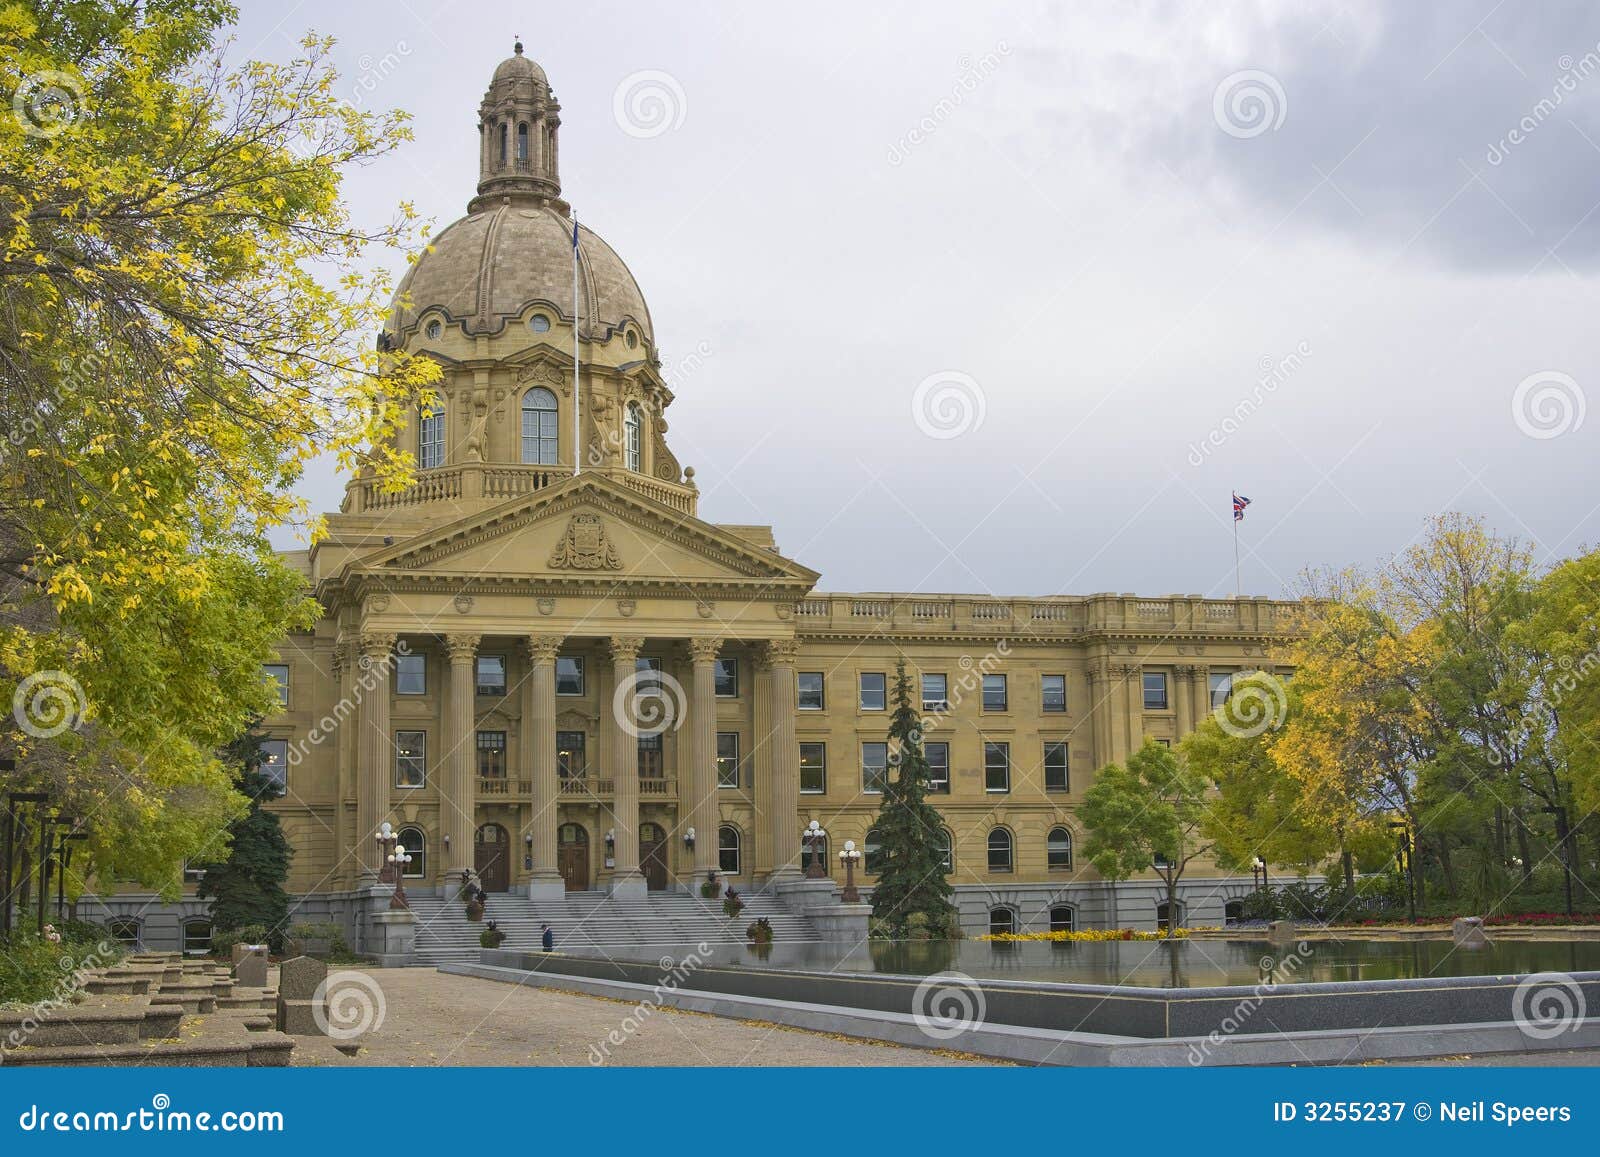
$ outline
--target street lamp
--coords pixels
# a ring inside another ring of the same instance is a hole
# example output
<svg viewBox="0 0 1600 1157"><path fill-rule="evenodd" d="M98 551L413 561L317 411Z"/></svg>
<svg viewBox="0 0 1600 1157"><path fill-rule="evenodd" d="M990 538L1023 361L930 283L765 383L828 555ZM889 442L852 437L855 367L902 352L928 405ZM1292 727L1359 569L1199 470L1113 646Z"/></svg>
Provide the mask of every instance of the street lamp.
<svg viewBox="0 0 1600 1157"><path fill-rule="evenodd" d="M682 839L684 844L685 850L691 852L694 850L696 841L696 832L695 827L691 826L684 831Z"/></svg>
<svg viewBox="0 0 1600 1157"><path fill-rule="evenodd" d="M1259 856L1254 856L1252 863L1252 872L1253 884L1258 891L1264 891L1268 885L1267 863Z"/></svg>
<svg viewBox="0 0 1600 1157"><path fill-rule="evenodd" d="M606 833L604 839L607 860L614 859L615 849L615 828L610 828Z"/></svg>
<svg viewBox="0 0 1600 1157"><path fill-rule="evenodd" d="M379 859L380 869L378 878L380 883L394 884L396 880L393 854L399 842L399 838L388 821L381 824L375 838L379 851Z"/></svg>
<svg viewBox="0 0 1600 1157"><path fill-rule="evenodd" d="M826 830L813 818L802 833L802 842L806 846L809 856L809 860L805 873L807 879L827 879L827 872L822 863L822 858L825 853Z"/></svg>
<svg viewBox="0 0 1600 1157"><path fill-rule="evenodd" d="M414 859L403 846L396 842L392 850L386 857L395 885L389 906L391 910L409 910L409 904L404 891L403 882L406 866Z"/></svg>
<svg viewBox="0 0 1600 1157"><path fill-rule="evenodd" d="M846 840L844 846L839 853L839 857L845 868L846 874L846 883L841 895L841 902L849 904L861 903L860 896L855 886L853 875L855 864L861 859L861 854L857 849L854 840Z"/></svg>

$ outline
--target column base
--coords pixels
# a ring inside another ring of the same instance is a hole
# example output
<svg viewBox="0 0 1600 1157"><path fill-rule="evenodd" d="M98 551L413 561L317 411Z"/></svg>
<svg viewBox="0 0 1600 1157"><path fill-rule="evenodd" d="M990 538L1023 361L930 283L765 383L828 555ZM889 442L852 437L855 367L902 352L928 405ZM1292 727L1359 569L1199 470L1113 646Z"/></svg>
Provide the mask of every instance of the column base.
<svg viewBox="0 0 1600 1157"><path fill-rule="evenodd" d="M565 880L557 874L553 877L535 877L525 885L527 898L531 900L541 900L550 901L564 899L566 892Z"/></svg>
<svg viewBox="0 0 1600 1157"><path fill-rule="evenodd" d="M647 882L643 876L637 873L614 876L610 884L609 893L613 898L644 898L648 893L648 887Z"/></svg>

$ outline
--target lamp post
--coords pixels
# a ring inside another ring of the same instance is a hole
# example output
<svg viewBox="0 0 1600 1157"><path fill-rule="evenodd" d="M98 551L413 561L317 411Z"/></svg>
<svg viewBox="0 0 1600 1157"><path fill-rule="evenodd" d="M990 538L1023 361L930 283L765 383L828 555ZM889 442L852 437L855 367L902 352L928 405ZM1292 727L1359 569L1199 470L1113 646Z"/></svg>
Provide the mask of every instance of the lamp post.
<svg viewBox="0 0 1600 1157"><path fill-rule="evenodd" d="M824 842L827 834L816 819L812 819L802 833L802 841L808 851L808 861L805 876L810 879L826 879L828 874L822 863L822 858L825 853Z"/></svg>
<svg viewBox="0 0 1600 1157"><path fill-rule="evenodd" d="M1252 872L1253 884L1258 891L1263 891L1267 888L1268 882L1267 863L1259 856L1254 856L1252 863Z"/></svg>
<svg viewBox="0 0 1600 1157"><path fill-rule="evenodd" d="M405 848L396 840L392 850L387 855L386 860L395 885L389 906L391 910L409 910L409 905L403 886L403 881L406 866L414 859Z"/></svg>
<svg viewBox="0 0 1600 1157"><path fill-rule="evenodd" d="M846 883L841 895L841 903L854 904L862 902L859 893L855 886L853 875L855 864L860 860L861 855L853 840L846 840L844 846L839 853L839 857L845 868L846 876Z"/></svg>
<svg viewBox="0 0 1600 1157"><path fill-rule="evenodd" d="M380 867L378 879L380 883L392 884L396 882L393 854L398 844L399 840L390 823L386 821L381 824L375 838L379 851L379 861Z"/></svg>

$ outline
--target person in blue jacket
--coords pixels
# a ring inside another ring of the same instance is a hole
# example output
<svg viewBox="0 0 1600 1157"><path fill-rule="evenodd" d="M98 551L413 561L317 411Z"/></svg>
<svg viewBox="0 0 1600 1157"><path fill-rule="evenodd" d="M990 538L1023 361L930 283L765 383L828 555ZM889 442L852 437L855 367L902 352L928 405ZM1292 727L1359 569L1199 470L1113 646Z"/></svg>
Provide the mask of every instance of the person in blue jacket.
<svg viewBox="0 0 1600 1157"><path fill-rule="evenodd" d="M553 951L554 943L554 935L553 930L548 923L541 924L542 932L541 942L543 950L547 952Z"/></svg>

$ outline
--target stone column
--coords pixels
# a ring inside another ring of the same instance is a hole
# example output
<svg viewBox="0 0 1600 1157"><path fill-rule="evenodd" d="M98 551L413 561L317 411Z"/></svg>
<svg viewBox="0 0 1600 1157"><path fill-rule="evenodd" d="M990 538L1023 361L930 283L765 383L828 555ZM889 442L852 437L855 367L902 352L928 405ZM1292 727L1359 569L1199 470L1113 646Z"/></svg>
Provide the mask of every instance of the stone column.
<svg viewBox="0 0 1600 1157"><path fill-rule="evenodd" d="M531 667L529 678L524 682L521 737L522 767L531 778L532 794L531 823L533 871L528 893L530 899L560 899L566 892L557 862L559 787L555 717L555 664L563 639L555 635L529 635L526 641Z"/></svg>
<svg viewBox="0 0 1600 1157"><path fill-rule="evenodd" d="M796 730L796 691L795 668L798 645L792 640L774 640L766 645L770 669L767 687L771 726L769 741L772 746L771 769L771 840L773 865L772 880L781 883L799 879L799 772Z"/></svg>
<svg viewBox="0 0 1600 1157"><path fill-rule="evenodd" d="M719 639L697 638L689 642L692 673L689 749L689 782L686 796L679 797L688 801L688 821L695 828L694 875L696 884L708 878L718 868L718 806L717 802L715 664L721 644Z"/></svg>
<svg viewBox="0 0 1600 1157"><path fill-rule="evenodd" d="M770 673L764 649L754 649L752 653L754 688L752 743L753 747L750 757L752 798L759 831L754 833L753 873L764 879L770 875L773 867L772 796L772 741L771 728ZM744 855L751 856L751 851L747 848Z"/></svg>
<svg viewBox="0 0 1600 1157"><path fill-rule="evenodd" d="M345 800L358 798L359 789L357 763L360 726L358 718L356 727L339 726L333 735L333 748L336 774L335 848L354 847L354 821L345 804ZM341 635L333 650L331 669L338 696L337 702L345 706L335 718L341 718L357 701L354 694L359 649ZM344 885L353 885L355 875L359 870L359 864L341 864L339 874ZM318 735L325 738L319 727Z"/></svg>
<svg viewBox="0 0 1600 1157"><path fill-rule="evenodd" d="M1121 669L1121 684L1123 703L1123 721L1125 728L1125 747L1123 755L1124 760L1143 744L1143 708L1142 667L1135 665L1124 665Z"/></svg>
<svg viewBox="0 0 1600 1157"><path fill-rule="evenodd" d="M1181 739L1194 729L1194 719L1193 708L1194 704L1193 687L1196 669L1188 664L1174 668L1174 688L1177 738Z"/></svg>
<svg viewBox="0 0 1600 1157"><path fill-rule="evenodd" d="M1085 673L1088 686L1091 748L1091 758L1096 772L1110 761L1110 727L1111 705L1109 701L1111 686L1107 669L1102 662L1086 668Z"/></svg>
<svg viewBox="0 0 1600 1157"><path fill-rule="evenodd" d="M439 798L442 831L450 840L448 859L451 876L459 877L460 871L474 869L475 803L475 660L480 636L473 634L453 634L446 637L449 665L449 693L444 725L444 775Z"/></svg>
<svg viewBox="0 0 1600 1157"><path fill-rule="evenodd" d="M1210 691L1209 668L1203 665L1193 667L1194 675L1192 687L1193 717L1197 724L1213 711L1210 702Z"/></svg>
<svg viewBox="0 0 1600 1157"><path fill-rule="evenodd" d="M391 634L363 634L360 639L359 678L363 685L358 746L357 820L354 841L361 884L375 884L382 866L375 837L381 823L389 817L394 748L390 728L390 707L392 656L396 637Z"/></svg>
<svg viewBox="0 0 1600 1157"><path fill-rule="evenodd" d="M644 895L647 885L639 869L639 801L637 724L633 711L637 698L638 681L636 663L642 640L637 637L613 637L608 641L613 670L611 702L602 707L608 735L609 770L613 785L613 813L615 833L614 865L611 886L611 895Z"/></svg>

